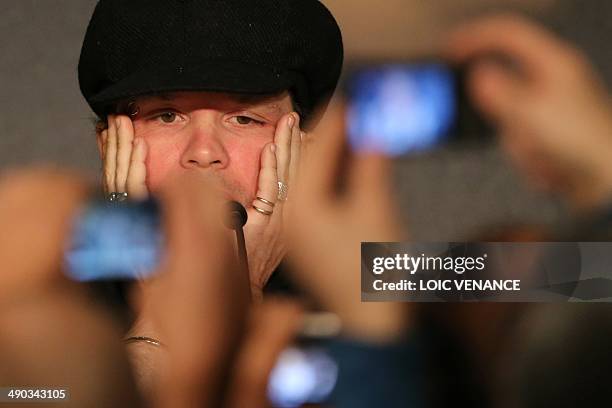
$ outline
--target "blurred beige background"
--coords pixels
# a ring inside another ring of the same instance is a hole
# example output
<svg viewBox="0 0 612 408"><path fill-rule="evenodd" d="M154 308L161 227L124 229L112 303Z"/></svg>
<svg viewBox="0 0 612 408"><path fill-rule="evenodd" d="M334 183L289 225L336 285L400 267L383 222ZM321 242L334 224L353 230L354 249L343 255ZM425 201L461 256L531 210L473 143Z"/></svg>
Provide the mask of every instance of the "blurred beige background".
<svg viewBox="0 0 612 408"><path fill-rule="evenodd" d="M96 177L99 167L92 128L92 115L79 93L76 70L81 41L96 0L0 0L2 15L0 19L0 79L2 90L0 105L0 169L35 163L48 163L77 168L83 173ZM612 2L604 0L512 0L502 1L480 0L324 0L337 18L344 34L348 57L415 55L434 53L443 38L443 33L455 23L482 12L512 8L529 12L584 48L610 83L612 79L612 64L608 43L611 36ZM398 187L406 216L410 219L412 234L416 239L443 240L459 239L479 231L488 224L555 220L564 214L556 201L529 191L520 181L495 149L473 152L438 152L411 160L402 169L402 182Z"/></svg>
<svg viewBox="0 0 612 408"><path fill-rule="evenodd" d="M435 52L443 41L446 31L455 24L471 16L497 8L521 10L544 15L556 0L429 0L382 0L378 1L366 0L323 0L340 22L346 45L346 50L348 58L374 56L383 57L430 54Z"/></svg>

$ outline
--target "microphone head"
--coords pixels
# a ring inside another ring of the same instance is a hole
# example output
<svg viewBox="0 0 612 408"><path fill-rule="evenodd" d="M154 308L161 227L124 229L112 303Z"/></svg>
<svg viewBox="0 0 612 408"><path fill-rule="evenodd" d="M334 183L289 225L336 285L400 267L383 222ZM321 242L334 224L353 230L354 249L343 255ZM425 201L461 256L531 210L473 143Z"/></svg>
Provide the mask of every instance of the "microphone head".
<svg viewBox="0 0 612 408"><path fill-rule="evenodd" d="M239 203L235 201L229 201L226 205L227 214L225 218L225 225L230 229L236 230L243 227L247 223L248 217L246 209Z"/></svg>

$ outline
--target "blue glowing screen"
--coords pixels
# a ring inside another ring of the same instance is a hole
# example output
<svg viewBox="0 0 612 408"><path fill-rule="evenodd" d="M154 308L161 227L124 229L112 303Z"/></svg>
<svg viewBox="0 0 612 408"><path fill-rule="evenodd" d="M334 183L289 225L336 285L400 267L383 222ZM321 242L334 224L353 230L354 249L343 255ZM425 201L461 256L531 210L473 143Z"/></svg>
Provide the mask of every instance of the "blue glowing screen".
<svg viewBox="0 0 612 408"><path fill-rule="evenodd" d="M429 149L438 145L447 139L454 126L457 115L455 77L453 71L443 64L429 63L430 64L412 65L390 64L361 69L351 76L348 86L347 128L351 145L357 151L374 151L393 156Z"/></svg>

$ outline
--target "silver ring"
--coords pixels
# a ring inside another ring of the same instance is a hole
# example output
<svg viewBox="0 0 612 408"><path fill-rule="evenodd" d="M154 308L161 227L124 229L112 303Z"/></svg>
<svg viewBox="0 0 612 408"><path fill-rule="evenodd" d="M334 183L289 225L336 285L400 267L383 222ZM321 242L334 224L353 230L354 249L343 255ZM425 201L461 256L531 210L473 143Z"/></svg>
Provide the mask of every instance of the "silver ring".
<svg viewBox="0 0 612 408"><path fill-rule="evenodd" d="M278 195L277 199L280 201L286 201L288 197L289 186L286 184L280 181L278 181Z"/></svg>
<svg viewBox="0 0 612 408"><path fill-rule="evenodd" d="M112 192L110 193L109 193L107 198L108 202L114 203L126 201L128 198L128 193L126 192L120 193L116 192Z"/></svg>

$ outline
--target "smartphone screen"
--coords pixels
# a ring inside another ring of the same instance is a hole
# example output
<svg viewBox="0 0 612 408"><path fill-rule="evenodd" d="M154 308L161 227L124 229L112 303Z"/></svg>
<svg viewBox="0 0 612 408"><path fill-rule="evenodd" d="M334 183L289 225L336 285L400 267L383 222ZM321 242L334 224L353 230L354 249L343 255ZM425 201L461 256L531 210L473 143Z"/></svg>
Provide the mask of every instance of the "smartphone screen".
<svg viewBox="0 0 612 408"><path fill-rule="evenodd" d="M268 388L268 397L273 406L277 408L296 408L308 404L323 404L327 402L336 384L338 373L338 365L329 354L322 343L317 344L297 343L283 351L280 355L269 379Z"/></svg>
<svg viewBox="0 0 612 408"><path fill-rule="evenodd" d="M347 101L346 123L350 146L357 151L375 151L391 156L398 156L429 150L467 136L472 137L476 130L472 125L476 115L469 105L464 95L462 76L458 70L442 62L427 61L410 63L389 63L363 66L351 70L345 82Z"/></svg>
<svg viewBox="0 0 612 408"><path fill-rule="evenodd" d="M66 274L72 279L79 282L90 282L119 280L128 281L150 276L157 267L163 244L158 205L154 200L142 202L124 202L119 205L105 202L92 202L78 214L73 223L72 233L68 248L65 252L64 263Z"/></svg>

